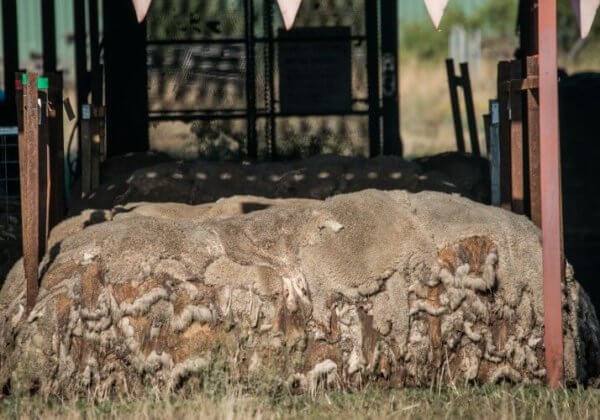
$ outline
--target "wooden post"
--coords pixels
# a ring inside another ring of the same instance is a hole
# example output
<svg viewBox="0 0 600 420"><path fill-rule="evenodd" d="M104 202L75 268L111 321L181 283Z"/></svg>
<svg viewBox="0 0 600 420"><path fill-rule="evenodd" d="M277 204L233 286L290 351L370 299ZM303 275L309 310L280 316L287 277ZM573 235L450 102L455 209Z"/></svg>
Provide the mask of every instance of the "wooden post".
<svg viewBox="0 0 600 420"><path fill-rule="evenodd" d="M465 153L465 146L462 123L457 87L457 78L455 73L454 62L452 59L446 59L446 66L450 96L451 105L453 117L456 141L458 151Z"/></svg>
<svg viewBox="0 0 600 420"><path fill-rule="evenodd" d="M23 88L23 134L19 136L20 179L23 253L24 272L26 281L26 309L29 313L35 304L38 292L38 265L41 257L40 240L41 235L40 216L40 172L41 150L39 138L39 115L38 104L37 73L28 73L23 76L22 82Z"/></svg>
<svg viewBox="0 0 600 420"><path fill-rule="evenodd" d="M463 88L463 92L465 101L465 106L471 143L471 154L478 157L481 156L477 127L473 97L468 63L460 63L461 79L461 84Z"/></svg>
<svg viewBox="0 0 600 420"><path fill-rule="evenodd" d="M501 61L498 65L498 81L497 85L498 90L499 112L500 157L501 173L501 206L509 211L512 205L511 190L511 166L510 131L509 100L510 94L507 84L510 80L510 62L506 61Z"/></svg>
<svg viewBox="0 0 600 420"><path fill-rule="evenodd" d="M548 384L554 388L561 386L563 379L563 344L561 286L564 276L564 262L560 150L558 86L557 65L557 17L556 0L539 1L538 16L539 63L539 102L540 124L540 163L541 209L543 253L544 331L545 359Z"/></svg>
<svg viewBox="0 0 600 420"><path fill-rule="evenodd" d="M511 85L509 82L506 87L511 90L510 94L510 122L511 132L510 136L511 164L511 188L512 210L518 214L524 214L524 198L525 193L524 178L524 163L523 138L523 132L522 109L523 105L521 92L516 90L511 89ZM520 82L522 78L521 62L516 60L511 63L511 80L517 80Z"/></svg>

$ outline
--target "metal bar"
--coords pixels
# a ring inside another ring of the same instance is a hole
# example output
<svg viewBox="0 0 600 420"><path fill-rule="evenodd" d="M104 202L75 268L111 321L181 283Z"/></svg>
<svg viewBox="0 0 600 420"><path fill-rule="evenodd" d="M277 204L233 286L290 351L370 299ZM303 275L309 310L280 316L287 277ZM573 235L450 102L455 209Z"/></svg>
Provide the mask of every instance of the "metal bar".
<svg viewBox="0 0 600 420"><path fill-rule="evenodd" d="M39 132L38 136L40 148L39 153L39 172L40 176L39 183L39 224L41 233L39 237L40 261L42 256L46 253L47 240L49 236L50 200L50 196L49 192L52 188L51 182L50 165L49 135L48 124L48 79L40 77L38 80L38 102L39 112L38 117L39 127ZM39 83L44 80L44 85Z"/></svg>
<svg viewBox="0 0 600 420"><path fill-rule="evenodd" d="M560 138L559 132L557 56L557 19L556 0L545 0L538 3L539 71L540 86L539 90L540 134L540 160L542 240L543 244L544 308L544 336L547 379L550 386L554 388L559 387L563 380L563 346L561 284L564 277L564 258L561 181Z"/></svg>
<svg viewBox="0 0 600 420"><path fill-rule="evenodd" d="M77 99L77 106L79 110L83 104L87 102L87 96L89 89L89 85L87 65L86 31L85 2L81 0L73 0L74 26L75 66L75 72ZM81 128L78 131L78 148L79 162L77 166L77 173L81 168L81 145L82 141L81 132Z"/></svg>
<svg viewBox="0 0 600 420"><path fill-rule="evenodd" d="M56 71L57 63L56 36L55 5L55 0L41 0L42 4L42 33L43 55L43 69L45 73Z"/></svg>
<svg viewBox="0 0 600 420"><path fill-rule="evenodd" d="M169 121L173 120L182 121L207 120L220 120L243 119L247 118L247 114L243 113L231 114L216 114L212 113L204 114L182 113L181 114L165 113L149 113L149 121ZM369 111L355 111L346 113L334 114L314 112L298 113L299 112L290 113L276 112L272 115L277 118L298 117L318 117L337 116L341 117L356 116L366 116L370 115ZM258 112L254 115L258 118L268 118L271 114L268 112Z"/></svg>
<svg viewBox="0 0 600 420"><path fill-rule="evenodd" d="M246 72L245 72L247 112L246 120L247 126L247 157L252 160L256 160L258 156L257 136L256 127L256 87L255 72L256 68L255 61L255 57L254 22L254 0L244 0L245 28L246 38L242 41L245 43L246 61Z"/></svg>
<svg viewBox="0 0 600 420"><path fill-rule="evenodd" d="M101 106L91 105L91 134L90 138L91 142L91 184L92 190L96 190L100 185L102 153L102 143L100 131L100 121L104 116L103 107Z"/></svg>
<svg viewBox="0 0 600 420"><path fill-rule="evenodd" d="M48 193L50 196L50 215L48 219L49 230L55 226L64 218L64 214L66 209L64 195L64 146L63 111L62 97L63 91L63 77L62 72L47 74L49 81L49 89L48 91L52 112L48 121L49 139L49 157L51 186Z"/></svg>
<svg viewBox="0 0 600 420"><path fill-rule="evenodd" d="M265 73L265 105L268 109L268 113L266 129L266 134L269 156L270 160L275 160L277 156L275 119L274 116L275 111L274 94L274 58L273 15L273 0L263 0L264 10L263 16L264 22L264 31L267 37L267 41L264 61Z"/></svg>
<svg viewBox="0 0 600 420"><path fill-rule="evenodd" d="M538 0L520 0L519 5L518 25L519 29L520 46L519 50L521 55L518 58L522 59L524 65L523 69L525 72L525 57L537 54L538 50L537 20Z"/></svg>
<svg viewBox="0 0 600 420"><path fill-rule="evenodd" d="M90 55L91 60L91 100L93 105L102 105L102 69L100 63L99 21L98 6L98 0L88 0L89 20Z"/></svg>
<svg viewBox="0 0 600 420"><path fill-rule="evenodd" d="M398 72L398 3L395 1L380 0L381 14L381 35L382 65L382 92L383 96L382 103L383 125L383 153L386 155L402 155L403 151L400 133L399 81Z"/></svg>
<svg viewBox="0 0 600 420"><path fill-rule="evenodd" d="M539 227L541 227L541 195L540 172L540 140L538 91L533 89L526 92L527 122L527 133L529 181L529 213L532 221ZM537 76L539 71L537 54L536 56L527 57L527 63L526 74L527 78Z"/></svg>
<svg viewBox="0 0 600 420"><path fill-rule="evenodd" d="M518 214L524 214L525 210L524 201L525 197L524 168L525 161L524 156L524 147L522 114L523 105L522 94L519 90L510 93L510 125L511 175L511 191L512 211ZM519 60L511 61L511 80L520 80L522 76L521 62Z"/></svg>
<svg viewBox="0 0 600 420"><path fill-rule="evenodd" d="M484 114L483 117L484 132L485 138L486 151L489 158L490 144L490 135L491 115L489 114Z"/></svg>
<svg viewBox="0 0 600 420"><path fill-rule="evenodd" d="M14 77L19 68L18 47L17 10L17 5L16 0L2 0L2 14L3 40L4 81L5 97L5 102L0 117L0 122L9 125L14 125L17 117L17 107L15 101L16 93Z"/></svg>
<svg viewBox="0 0 600 420"><path fill-rule="evenodd" d="M465 153L465 146L460 108L458 96L454 63L453 59L446 59L446 68L448 80L452 113L453 117L456 141L458 151Z"/></svg>
<svg viewBox="0 0 600 420"><path fill-rule="evenodd" d="M489 136L490 140L489 145L490 169L491 189L491 204L495 206L501 206L501 161L500 138L500 108L499 101L493 99L490 103L490 132Z"/></svg>
<svg viewBox="0 0 600 420"><path fill-rule="evenodd" d="M229 44L245 44L245 38L215 38L213 39L172 39L150 40L147 41L147 45L152 46L157 45L185 45L206 44L210 45ZM304 37L284 38L274 38L273 42L277 44L279 43L298 42L318 42L345 41L363 41L367 39L367 36L355 35L348 37L331 36L327 37ZM254 37L254 43L269 43L268 37Z"/></svg>
<svg viewBox="0 0 600 420"><path fill-rule="evenodd" d="M471 143L471 154L478 157L481 155L478 137L476 118L470 78L468 63L460 63L460 67L465 106Z"/></svg>
<svg viewBox="0 0 600 420"><path fill-rule="evenodd" d="M369 116L369 154L371 158L380 155L381 151L380 103L379 80L379 59L378 30L378 12L377 1L367 1L365 4L365 23L367 35L367 66L368 78Z"/></svg>
<svg viewBox="0 0 600 420"><path fill-rule="evenodd" d="M23 87L23 134L19 136L21 191L21 208L23 255L24 272L26 281L26 307L28 313L35 304L38 292L38 265L41 257L40 242L41 233L40 226L40 153L38 110L37 74L29 72L26 76L26 83Z"/></svg>
<svg viewBox="0 0 600 420"><path fill-rule="evenodd" d="M81 194L83 199L89 196L92 190L92 150L91 127L91 108L89 104L83 104L80 111L81 150Z"/></svg>
<svg viewBox="0 0 600 420"><path fill-rule="evenodd" d="M497 87L498 91L499 111L500 120L499 121L500 147L501 183L501 206L506 209L511 209L511 164L510 139L509 91L505 87L506 82L510 81L510 62L506 61L501 61L498 65L498 78Z"/></svg>

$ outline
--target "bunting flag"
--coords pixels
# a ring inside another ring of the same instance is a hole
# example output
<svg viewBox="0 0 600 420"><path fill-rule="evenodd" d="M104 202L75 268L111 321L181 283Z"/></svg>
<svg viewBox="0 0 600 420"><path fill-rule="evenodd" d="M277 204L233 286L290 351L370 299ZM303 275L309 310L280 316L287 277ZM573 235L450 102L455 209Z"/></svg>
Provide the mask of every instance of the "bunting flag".
<svg viewBox="0 0 600 420"><path fill-rule="evenodd" d="M144 19L149 9L152 0L132 0L135 10L138 23L141 23Z"/></svg>
<svg viewBox="0 0 600 420"><path fill-rule="evenodd" d="M579 25L581 38L585 38L589 35L597 10L600 6L600 0L571 0L572 5Z"/></svg>
<svg viewBox="0 0 600 420"><path fill-rule="evenodd" d="M292 28L302 1L303 0L277 0L283 19L286 30L288 30Z"/></svg>
<svg viewBox="0 0 600 420"><path fill-rule="evenodd" d="M436 29L438 28L449 0L424 0L425 5L427 9L429 15Z"/></svg>

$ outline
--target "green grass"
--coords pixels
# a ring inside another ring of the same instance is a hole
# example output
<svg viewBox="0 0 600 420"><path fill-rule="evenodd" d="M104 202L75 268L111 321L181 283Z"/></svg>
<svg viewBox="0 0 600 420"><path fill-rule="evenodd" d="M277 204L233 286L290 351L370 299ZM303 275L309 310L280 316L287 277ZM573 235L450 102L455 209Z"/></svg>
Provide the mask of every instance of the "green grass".
<svg viewBox="0 0 600 420"><path fill-rule="evenodd" d="M191 397L147 397L143 399L95 402L82 400L65 402L52 399L45 401L38 397L15 400L8 398L0 400L0 418L76 419L133 418L152 419L175 418L179 420L191 418L231 419L312 418L320 419L333 418L355 419L364 418L414 418L427 419L448 418L471 419L479 418L496 419L600 419L600 391L579 389L553 391L539 387L484 386L462 388L387 390L371 388L354 392L335 392L323 393L314 398L307 395L294 396L285 391L265 394L229 391L219 395L199 393Z"/></svg>

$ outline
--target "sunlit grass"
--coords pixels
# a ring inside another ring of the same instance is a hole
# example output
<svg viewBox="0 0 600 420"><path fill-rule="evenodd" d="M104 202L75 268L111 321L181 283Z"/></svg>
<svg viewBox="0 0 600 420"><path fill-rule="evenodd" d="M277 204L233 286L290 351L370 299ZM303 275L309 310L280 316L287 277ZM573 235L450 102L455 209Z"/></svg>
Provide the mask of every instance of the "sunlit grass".
<svg viewBox="0 0 600 420"><path fill-rule="evenodd" d="M126 399L109 401L61 401L54 398L44 402L41 398L9 399L0 400L0 417L7 418L73 419L130 418L153 419L174 418L178 419L199 418L221 419L274 418L341 418L348 419L371 418L417 418L426 419L449 418L470 419L474 418L533 419L600 419L600 393L596 390L575 389L554 391L541 387L474 386L459 388L389 390L373 388L352 392L334 392L324 393L313 398L307 395L294 396L286 391L275 393L243 392L232 390L217 394L199 393L190 397L169 396L165 397L150 396L135 400Z"/></svg>

